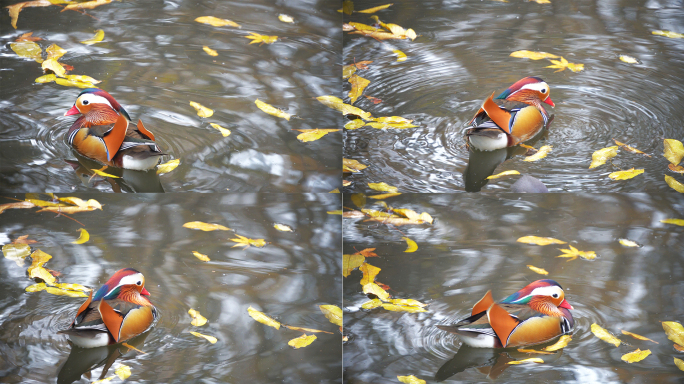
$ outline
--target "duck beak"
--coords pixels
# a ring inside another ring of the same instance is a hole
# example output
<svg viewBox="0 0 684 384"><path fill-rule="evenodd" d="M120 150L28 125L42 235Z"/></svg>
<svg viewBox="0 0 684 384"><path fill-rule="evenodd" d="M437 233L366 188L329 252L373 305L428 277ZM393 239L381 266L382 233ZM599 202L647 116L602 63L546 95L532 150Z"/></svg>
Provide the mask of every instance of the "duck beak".
<svg viewBox="0 0 684 384"><path fill-rule="evenodd" d="M80 112L76 106L75 104L73 107L66 112L65 111L64 116L67 116L80 114Z"/></svg>
<svg viewBox="0 0 684 384"><path fill-rule="evenodd" d="M544 104L545 103L553 107L555 107L555 105L553 101L552 101L550 97L548 97L544 100Z"/></svg>
<svg viewBox="0 0 684 384"><path fill-rule="evenodd" d="M147 296L151 296L151 295L143 286L141 293L143 295Z"/></svg>
<svg viewBox="0 0 684 384"><path fill-rule="evenodd" d="M575 309L564 299L559 306L560 307L565 308L570 310Z"/></svg>

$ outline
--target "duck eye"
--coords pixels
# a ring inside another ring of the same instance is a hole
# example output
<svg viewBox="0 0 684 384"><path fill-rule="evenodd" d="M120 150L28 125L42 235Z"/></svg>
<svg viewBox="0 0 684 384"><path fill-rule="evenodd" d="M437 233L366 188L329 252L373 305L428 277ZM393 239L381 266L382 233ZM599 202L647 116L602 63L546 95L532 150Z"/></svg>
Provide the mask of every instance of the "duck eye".
<svg viewBox="0 0 684 384"><path fill-rule="evenodd" d="M555 293L553 294L552 295L553 298L558 298L558 294Z"/></svg>
<svg viewBox="0 0 684 384"><path fill-rule="evenodd" d="M84 105L88 105L89 103L89 101L87 100L85 100L81 103Z"/></svg>
<svg viewBox="0 0 684 384"><path fill-rule="evenodd" d="M136 283L139 287L140 285L141 287L142 283L141 281L137 281Z"/></svg>
<svg viewBox="0 0 684 384"><path fill-rule="evenodd" d="M541 92L543 94L547 93L546 92L546 89L542 89Z"/></svg>

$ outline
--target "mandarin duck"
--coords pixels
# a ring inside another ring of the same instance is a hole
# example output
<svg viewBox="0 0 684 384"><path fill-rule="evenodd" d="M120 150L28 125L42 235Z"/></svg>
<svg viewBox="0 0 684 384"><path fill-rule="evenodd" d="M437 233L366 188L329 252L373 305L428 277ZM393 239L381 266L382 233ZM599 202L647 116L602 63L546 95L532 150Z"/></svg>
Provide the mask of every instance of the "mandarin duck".
<svg viewBox="0 0 684 384"><path fill-rule="evenodd" d="M64 116L81 115L73 124L68 132L68 143L79 153L87 157L109 166L134 170L146 170L154 168L159 162L160 158L164 154L156 144L154 135L144 127L142 121L138 120L137 126L133 127L129 122L131 118L124 108L108 93L100 89L90 88L82 91L78 96L72 108L65 112Z"/></svg>
<svg viewBox="0 0 684 384"><path fill-rule="evenodd" d="M504 348L538 344L545 342L572 331L574 327L574 318L569 310L574 308L565 300L563 288L555 281L548 279L534 281L517 292L507 297L497 304L492 299L491 291L487 292L482 299L474 305L470 317L463 319L451 326L436 326L440 329L457 334L464 343L474 348Z"/></svg>
<svg viewBox="0 0 684 384"><path fill-rule="evenodd" d="M470 127L466 131L466 139L469 144L478 149L488 151L517 145L530 139L539 133L549 123L549 115L542 103L556 107L550 97L550 87L539 77L526 77L516 82L495 98L491 95L484 102L473 118L469 123Z"/></svg>
<svg viewBox="0 0 684 384"><path fill-rule="evenodd" d="M126 268L118 271L93 295L92 291L87 299L78 310L75 318L69 328L58 332L67 335L74 344L83 348L94 348L124 342L145 332L151 328L158 317L158 312L148 298L150 294L144 287L145 279L143 274L132 268Z"/></svg>

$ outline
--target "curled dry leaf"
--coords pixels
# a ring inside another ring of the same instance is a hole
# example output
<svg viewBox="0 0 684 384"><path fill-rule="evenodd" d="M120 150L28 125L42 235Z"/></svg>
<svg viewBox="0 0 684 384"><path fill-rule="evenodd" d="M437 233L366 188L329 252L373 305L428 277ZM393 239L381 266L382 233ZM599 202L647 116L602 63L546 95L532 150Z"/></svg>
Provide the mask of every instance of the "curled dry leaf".
<svg viewBox="0 0 684 384"><path fill-rule="evenodd" d="M545 348L544 349L545 351L549 351L551 352L556 351L560 349L565 348L572 339L573 338L569 335L562 335L557 342L552 345Z"/></svg>
<svg viewBox="0 0 684 384"><path fill-rule="evenodd" d="M338 307L334 305L320 305L319 307L322 312L329 321L334 324L342 327L342 321L343 317L342 310Z"/></svg>
<svg viewBox="0 0 684 384"><path fill-rule="evenodd" d="M378 299L373 299L361 305L361 308L364 309L368 310L383 306L382 305L382 301Z"/></svg>
<svg viewBox="0 0 684 384"><path fill-rule="evenodd" d="M401 382L407 384L426 384L426 380L422 380L413 375L408 375L410 376L397 376L397 379Z"/></svg>
<svg viewBox="0 0 684 384"><path fill-rule="evenodd" d="M308 346L309 345L315 340L318 338L314 335L307 335L305 334L301 336L291 340L287 344L295 349L296 349Z"/></svg>
<svg viewBox="0 0 684 384"><path fill-rule="evenodd" d="M79 228L80 234L79 238L71 243L76 244L82 244L88 241L89 239L89 233L84 229L83 228Z"/></svg>
<svg viewBox="0 0 684 384"><path fill-rule="evenodd" d="M556 257L563 258L569 258L568 262L569 261L575 260L578 256L587 260L592 260L596 258L596 255L594 251L580 251L576 248L571 245L568 245L570 249L558 249L564 253Z"/></svg>
<svg viewBox="0 0 684 384"><path fill-rule="evenodd" d="M527 358L529 359L524 359L520 360L512 361L507 362L507 364L514 365L530 363L544 363L544 361L540 358Z"/></svg>
<svg viewBox="0 0 684 384"><path fill-rule="evenodd" d="M194 326L201 326L205 324L206 324L207 320L205 317L200 314L200 312L191 308L191 309L188 310L189 315L194 319L190 323Z"/></svg>
<svg viewBox="0 0 684 384"><path fill-rule="evenodd" d="M264 112L270 115L277 117L283 118L289 121L291 116L291 114L286 113L279 109L274 107L271 105L261 101L258 99L256 99L255 103L258 108Z"/></svg>
<svg viewBox="0 0 684 384"><path fill-rule="evenodd" d="M276 328L274 329L279 329L281 325L279 322L275 320L261 312L255 309L250 306L248 310L249 315L258 322Z"/></svg>
<svg viewBox="0 0 684 384"><path fill-rule="evenodd" d="M396 305L397 304L387 303L382 303L383 310L384 309L389 311L398 312L405 312L414 313L423 312L427 312L427 310L418 306Z"/></svg>
<svg viewBox="0 0 684 384"><path fill-rule="evenodd" d="M187 222L183 224L183 227L193 229L198 229L204 231L224 230L226 231L231 229L222 225L206 223L198 221L194 221L192 222Z"/></svg>
<svg viewBox="0 0 684 384"><path fill-rule="evenodd" d="M214 111L196 102L192 101L190 101L190 105L196 109L197 113L198 116L203 117L210 117L213 115Z"/></svg>
<svg viewBox="0 0 684 384"><path fill-rule="evenodd" d="M231 133L231 131L230 130L223 127L218 124L214 123L210 123L210 127L211 126L219 131L224 137L228 137Z"/></svg>
<svg viewBox="0 0 684 384"><path fill-rule="evenodd" d="M386 193L385 194L371 195L367 198L379 200L400 195L402 194L400 193Z"/></svg>
<svg viewBox="0 0 684 384"><path fill-rule="evenodd" d="M88 1L80 3L72 4L67 5L61 12L63 12L67 10L73 10L78 11L84 9L93 9L101 5L107 4L111 3L112 0L95 0L91 1Z"/></svg>
<svg viewBox="0 0 684 384"><path fill-rule="evenodd" d="M675 166L679 164L684 156L684 146L681 141L673 139L664 139L664 152L663 156Z"/></svg>
<svg viewBox="0 0 684 384"><path fill-rule="evenodd" d="M95 34L92 38L87 40L81 41L82 44L89 45L95 44L103 41L104 37L105 34L103 30L96 30Z"/></svg>
<svg viewBox="0 0 684 384"><path fill-rule="evenodd" d="M547 156L551 151L553 147L549 145L545 145L540 148L534 155L528 156L523 159L523 161L531 162L539 160Z"/></svg>
<svg viewBox="0 0 684 384"><path fill-rule="evenodd" d="M488 176L487 179L495 179L500 178L505 176L514 175L519 175L520 173L519 171L513 170L509 170L497 174Z"/></svg>
<svg viewBox="0 0 684 384"><path fill-rule="evenodd" d="M592 155L592 161L589 167L589 169L595 168L599 166L604 164L609 159L616 156L617 152L618 146L611 146L595 151Z"/></svg>
<svg viewBox="0 0 684 384"><path fill-rule="evenodd" d="M664 177L667 184L673 189L678 192L683 193L684 193L684 184L683 184L672 177L668 175L665 175Z"/></svg>
<svg viewBox="0 0 684 384"><path fill-rule="evenodd" d="M664 330L668 337L668 339L679 345L684 347L684 328L681 323L672 321L666 321L661 323Z"/></svg>
<svg viewBox="0 0 684 384"><path fill-rule="evenodd" d="M403 52L399 50L392 50L393 53L397 55L397 62L402 62L407 60L407 55Z"/></svg>
<svg viewBox="0 0 684 384"><path fill-rule="evenodd" d="M410 253L415 252L418 248L418 246L416 242L407 237L402 237L402 240L405 240L407 243L407 249L403 252L407 253Z"/></svg>
<svg viewBox="0 0 684 384"><path fill-rule="evenodd" d="M531 265L527 265L528 268L534 272L540 274L544 275L548 275L548 273L545 269L536 267Z"/></svg>
<svg viewBox="0 0 684 384"><path fill-rule="evenodd" d="M46 50L47 55L47 59L53 59L57 60L67 53L67 50L64 49L55 44L51 44Z"/></svg>
<svg viewBox="0 0 684 384"><path fill-rule="evenodd" d="M680 165L674 166L676 165L670 164L668 164L668 169L673 172L677 173L684 174L684 167Z"/></svg>
<svg viewBox="0 0 684 384"><path fill-rule="evenodd" d="M329 133L334 132L340 131L340 129L322 129L317 128L313 129L293 129L297 131L304 132L297 136L297 139L303 142L309 142L318 140Z"/></svg>
<svg viewBox="0 0 684 384"><path fill-rule="evenodd" d="M248 44L260 43L260 45L265 44L271 44L277 41L278 40L278 36L273 36L263 35L251 32L250 31L250 36L244 36L245 38L253 40Z"/></svg>
<svg viewBox="0 0 684 384"><path fill-rule="evenodd" d="M195 19L196 22L207 24L217 27L225 26L229 26L233 27L240 28L240 25L230 20L225 19L221 19L213 16L203 16Z"/></svg>
<svg viewBox="0 0 684 384"><path fill-rule="evenodd" d="M290 326L285 324L280 324L284 327L289 329L304 332L321 333L334 334L331 332L320 330L307 328L294 326Z"/></svg>
<svg viewBox="0 0 684 384"><path fill-rule="evenodd" d="M613 138L614 141L616 145L629 152L640 154L642 154L646 156L651 157L651 155L645 153L635 148L618 141Z"/></svg>
<svg viewBox="0 0 684 384"><path fill-rule="evenodd" d="M621 331L623 334L631 336L635 338L635 339L649 341L659 344L659 343L651 339L644 336L639 335L634 333L622 330Z"/></svg>
<svg viewBox="0 0 684 384"><path fill-rule="evenodd" d="M356 160L343 158L343 172L350 172L352 173L359 172L364 169L368 167L368 166L360 163Z"/></svg>
<svg viewBox="0 0 684 384"><path fill-rule="evenodd" d="M393 186L391 186L383 182L379 183L368 183L369 188L373 189L374 190L383 192L396 193L398 192L398 188Z"/></svg>
<svg viewBox="0 0 684 384"><path fill-rule="evenodd" d="M70 75L68 75L63 78L55 78L55 83L59 85L66 86L76 87L84 89L85 88L92 88L96 86L93 83L79 80L75 78Z"/></svg>
<svg viewBox="0 0 684 384"><path fill-rule="evenodd" d="M28 41L37 41L44 40L41 38L36 36L32 36L33 32L28 32L23 34L15 40L15 42ZM10 6L11 7L6 7L8 8L12 7Z"/></svg>
<svg viewBox="0 0 684 384"><path fill-rule="evenodd" d="M515 51L510 54L511 57L520 58L528 58L532 60L539 60L549 58L558 58L559 56L552 54L544 52L533 51L523 50Z"/></svg>
<svg viewBox="0 0 684 384"><path fill-rule="evenodd" d="M207 255L203 254L200 253L196 251L192 251L193 255L200 260L203 261L207 262L211 260L210 259Z"/></svg>
<svg viewBox="0 0 684 384"><path fill-rule="evenodd" d="M566 244L567 242L553 238L549 237L526 236L517 239L516 241L521 243L537 245L562 244Z"/></svg>
<svg viewBox="0 0 684 384"><path fill-rule="evenodd" d="M190 333L195 336L201 338L203 338L210 342L211 344L215 344L218 340L218 339L212 336L202 334L197 332L193 332L191 331Z"/></svg>
<svg viewBox="0 0 684 384"><path fill-rule="evenodd" d="M621 358L624 362L631 363L638 362L644 359L649 355L651 354L651 350L643 350L637 349L637 350L630 353L624 354Z"/></svg>
<svg viewBox="0 0 684 384"><path fill-rule="evenodd" d="M640 169L630 168L632 169L621 171L619 171L613 172L609 174L609 178L613 180L625 180L633 178L638 175L644 173L644 169Z"/></svg>
<svg viewBox="0 0 684 384"><path fill-rule="evenodd" d="M203 46L203 49L208 55L213 56L218 56L218 52L212 49L207 46Z"/></svg>
<svg viewBox="0 0 684 384"><path fill-rule="evenodd" d="M0 214L4 212L7 209L21 209L32 208L36 206L33 202L27 201L19 201L21 202L10 203L0 204ZM363 166L364 168L367 166Z"/></svg>
<svg viewBox="0 0 684 384"><path fill-rule="evenodd" d="M173 159L157 166L157 170L156 173L159 174L165 174L170 172L176 168L180 163L180 159Z"/></svg>
<svg viewBox="0 0 684 384"><path fill-rule="evenodd" d="M605 329L594 322L591 326L592 333L600 339L604 341L617 347L621 344L621 340L617 338L610 333Z"/></svg>
<svg viewBox="0 0 684 384"><path fill-rule="evenodd" d="M389 301L390 297L389 293L387 292L377 284L375 283L370 283L363 285L363 293L368 294L372 294L378 297L380 300L385 301Z"/></svg>

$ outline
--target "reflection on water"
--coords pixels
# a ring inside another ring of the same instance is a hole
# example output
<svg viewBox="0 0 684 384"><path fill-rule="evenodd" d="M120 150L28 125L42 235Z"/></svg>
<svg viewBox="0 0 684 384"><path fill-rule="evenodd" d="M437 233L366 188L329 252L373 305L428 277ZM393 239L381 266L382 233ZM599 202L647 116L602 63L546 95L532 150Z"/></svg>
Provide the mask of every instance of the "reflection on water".
<svg viewBox="0 0 684 384"><path fill-rule="evenodd" d="M125 3L113 2L81 14L72 11L60 12L57 6L24 8L19 15L17 31L11 27L7 10L0 14L0 33L3 43L0 94L0 165L0 181L3 191L27 192L87 190L118 191L117 187L108 182L84 185L79 180L81 174L64 160L74 160L74 155L63 138L74 119L62 116L72 105L81 89L48 83L36 84L33 80L41 75L40 64L17 56L8 45L20 35L30 31L45 40L36 42L44 49L54 43L69 51L59 61L75 67L71 73L88 75L103 82L97 85L107 91L126 108L134 121L141 117L167 155L161 160L181 159L180 167L160 178L165 191L229 191L328 192L340 185L341 137L331 133L317 142L303 143L296 139L298 129L339 127L340 118L313 98L340 91L339 64L341 53L340 17L332 3L317 0L277 3L266 1L241 2L208 0L200 2ZM265 114L254 105L256 98L299 116L288 121ZM242 28L215 27L195 22L195 18L209 15L238 22ZM243 37L250 32L279 36L279 42L260 46ZM198 102L215 111L210 118L199 118L189 101ZM84 46L80 41L91 38L95 29L105 30L104 42ZM295 23L283 23L277 18L280 13L293 16ZM216 123L232 132L225 137L209 123ZM215 58L202 50L207 45L219 53ZM125 191L142 191L133 185L118 188Z"/></svg>
<svg viewBox="0 0 684 384"><path fill-rule="evenodd" d="M362 274L357 270L344 279L345 330L351 337L344 347L345 377L351 382L381 383L391 381L398 375L414 375L422 379L452 382L486 382L497 377L500 382L527 383L531 374L535 381L616 382L679 382L681 374L672 361L678 355L662 329L661 321L683 321L684 311L680 298L684 290L684 227L659 222L668 218L682 218L684 198L668 194L614 194L600 195L544 194L531 195L509 194L487 195L405 194L385 200L388 206L429 213L435 220L433 225L408 225L396 227L360 219L344 219L344 253L348 254L374 247L378 257L365 260L381 270L375 279L388 286L393 297L415 299L429 304L427 312L414 314L374 309L369 311L359 308L367 299L359 284ZM562 353L540 356L546 364L502 367L501 360L532 357L513 350L485 351L464 347L455 336L435 328L440 324L450 324L469 316L472 307L490 288L496 301L542 277L528 269L528 265L546 269L549 276L563 286L567 299L574 307L575 329L572 340ZM555 237L565 241L582 251L595 251L599 257L592 261L580 259L569 261L557 257L565 245L534 246L516 242L517 238L528 235ZM620 336L624 344L617 348L598 339L590 331L593 322ZM651 349L652 355L641 362L630 364L621 361L621 355L638 349ZM620 334L620 330L631 331L659 342L640 341ZM416 253L405 253L406 243L401 237L407 237L419 244ZM617 243L623 237L642 245L638 248L628 248ZM345 200L343 206L354 207L354 202Z"/></svg>
<svg viewBox="0 0 684 384"><path fill-rule="evenodd" d="M667 170L668 162L662 156L664 138L682 139L684 132L684 111L679 101L684 97L684 71L681 63L684 58L684 41L652 35L653 29L684 31L680 9L661 1L591 2L555 2L540 4L533 2L435 1L404 1L378 13L380 20L414 29L419 36L414 40L379 42L367 37L344 33L344 63L372 59L369 69L356 73L371 81L364 93L384 100L376 105L362 97L355 105L377 116L402 116L414 120L421 127L399 130L379 130L368 127L345 131L344 157L357 160L369 167L346 178L353 183L349 190L366 191L369 183L386 182L404 192L444 192L468 190L466 171L470 161L463 130L483 101L494 91L499 92L525 76L540 76L549 84L556 107L547 109L556 117L547 133L534 146L551 145L554 151L538 162L524 162L520 153L496 168L495 173L513 169L540 179L553 192L610 192L671 191L662 179ZM561 55L571 62L584 64L585 70L577 73L546 68L550 61L512 58L508 55L515 50L543 51ZM646 152L652 157L622 151L611 163L596 169L588 170L593 151L614 145L613 138ZM628 181L612 181L606 176L612 172L633 167L646 169L644 174ZM517 176L489 182L482 190L509 191ZM344 19L369 24L374 23L366 14L355 14ZM621 53L640 59L641 64L627 64L617 59ZM397 62L392 49L399 49L407 55L407 61ZM384 3L376 0L363 3L369 7ZM345 95L351 86L345 82Z"/></svg>
<svg viewBox="0 0 684 384"><path fill-rule="evenodd" d="M340 209L339 194L150 194L126 195L78 194L82 198L94 198L103 204L103 210L69 215L85 225L91 240L80 245L70 243L78 238L80 223L52 213L37 213L37 209L11 209L3 212L0 224L0 243L6 244L22 235L39 242L30 246L54 256L44 267L61 272L60 282L78 283L97 288L117 269L131 266L144 273L151 299L163 316L139 346L134 339L130 343L145 354L123 348L83 349L71 346L66 337L55 332L68 327L84 299L52 295L46 292L26 293L24 288L34 283L26 275L26 263L22 268L6 257L0 257L0 369L0 375L7 382L37 383L73 381L92 368L90 376L95 381L109 365L108 377L122 364L131 366L133 381L179 383L202 382L250 382L339 383L341 379L341 345L338 327L330 323L319 310L319 305L340 305L340 218L326 212ZM333 334L317 333L317 339L308 347L295 350L287 345L288 340L301 336L301 332L283 328L277 330L256 322L246 313L249 306L268 314L285 324L328 331ZM205 232L181 227L191 220L224 225L232 230ZM265 247L234 248L236 234L268 242ZM192 307L209 320L205 326L194 327L187 312ZM218 338L216 345L191 335L190 330ZM280 232L273 227L274 222L291 226L294 232ZM202 262L192 255L193 250L208 255L210 262ZM13 201L5 195L1 203Z"/></svg>

